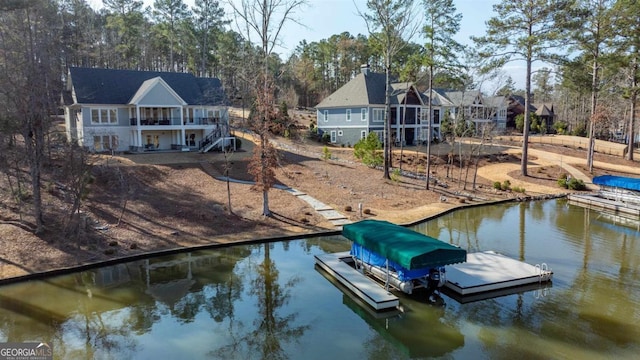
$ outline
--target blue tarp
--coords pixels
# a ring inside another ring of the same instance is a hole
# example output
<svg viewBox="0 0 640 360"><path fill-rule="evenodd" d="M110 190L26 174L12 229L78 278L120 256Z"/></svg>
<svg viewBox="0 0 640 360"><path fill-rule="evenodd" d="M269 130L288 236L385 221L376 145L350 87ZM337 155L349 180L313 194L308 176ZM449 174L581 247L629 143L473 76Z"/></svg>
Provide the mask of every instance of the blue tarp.
<svg viewBox="0 0 640 360"><path fill-rule="evenodd" d="M640 178L632 178L619 176L607 175L602 176L594 177L593 180L593 184L604 186L620 188L631 190L640 191Z"/></svg>
<svg viewBox="0 0 640 360"><path fill-rule="evenodd" d="M361 245L354 242L351 249L350 254L365 263L377 266L383 269L386 269L386 258L376 253L365 248ZM389 269L397 273L398 277L401 281L406 281L414 279L422 278L429 274L430 268L424 268L412 270L408 270L392 260L389 260Z"/></svg>

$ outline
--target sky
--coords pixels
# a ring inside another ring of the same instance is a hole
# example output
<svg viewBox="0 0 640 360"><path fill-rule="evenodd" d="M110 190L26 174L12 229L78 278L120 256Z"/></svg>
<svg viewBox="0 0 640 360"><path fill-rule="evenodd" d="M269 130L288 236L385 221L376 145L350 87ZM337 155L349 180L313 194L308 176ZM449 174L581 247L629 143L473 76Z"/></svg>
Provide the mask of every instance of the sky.
<svg viewBox="0 0 640 360"><path fill-rule="evenodd" d="M294 15L300 24L292 22L286 23L281 36L281 46L274 49L285 61L303 39L309 42L316 42L346 31L353 35L368 34L365 22L358 14L358 10L366 12L366 0L308 0L308 5L302 8ZM486 29L485 23L493 16L493 5L499 2L498 0L453 0L458 12L462 14L461 26L460 31L454 38L459 42L466 45L472 45L470 36L483 36ZM525 72L524 65L519 63L512 63L505 66L504 71L514 79L517 88L524 89ZM497 85L488 82L482 90L488 92L494 92ZM88 0L89 4L96 8L102 7L102 0ZM227 4L225 10L229 19L234 20L233 12ZM153 5L153 0L144 0L145 7ZM187 5L192 6L196 0L184 0ZM414 37L413 42L421 43L425 40ZM220 0L220 4L225 4L226 0ZM240 0L234 0L237 4Z"/></svg>

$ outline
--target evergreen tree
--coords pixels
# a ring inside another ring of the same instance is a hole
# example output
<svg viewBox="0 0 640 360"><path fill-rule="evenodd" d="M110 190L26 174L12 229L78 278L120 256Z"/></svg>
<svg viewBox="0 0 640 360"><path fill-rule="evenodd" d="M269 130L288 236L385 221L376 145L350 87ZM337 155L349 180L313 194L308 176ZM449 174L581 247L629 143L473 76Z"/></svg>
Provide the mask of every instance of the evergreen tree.
<svg viewBox="0 0 640 360"><path fill-rule="evenodd" d="M389 117L391 112L391 72L395 57L407 44L405 40L413 37L417 31L417 24L413 21L416 11L413 0L367 0L367 7L370 13L360 14L366 23L370 36L370 40L373 39L381 46L384 59L384 68L386 76L385 87L385 107L383 143L384 153L384 164L383 175L384 179L390 179L389 169L391 165L391 129Z"/></svg>
<svg viewBox="0 0 640 360"><path fill-rule="evenodd" d="M487 22L487 32L485 36L472 38L480 50L480 57L490 60L484 70L499 68L509 61L524 60L526 66L524 124L522 152L521 172L523 176L527 176L528 149L528 141L530 117L532 64L536 61L550 61L559 58L551 49L557 49L566 43L567 27L558 26L567 22L573 14L569 11L572 4L572 0L532 0L528 1L514 0L503 0L492 7L496 15Z"/></svg>
<svg viewBox="0 0 640 360"><path fill-rule="evenodd" d="M456 12L456 8L452 0L423 0L426 16L426 20L423 32L426 38L425 50L425 65L427 66L429 79L427 92L429 101L428 108L428 135L426 161L426 189L429 189L431 142L433 138L433 103L432 98L434 73L440 69L451 70L457 70L462 67L458 60L458 55L466 50L461 44L454 40L453 36L459 31L462 14Z"/></svg>
<svg viewBox="0 0 640 360"><path fill-rule="evenodd" d="M636 122L635 118L637 111L637 104L640 88L640 1L634 0L618 0L615 5L612 13L614 26L616 30L615 48L618 53L622 55L621 63L626 79L626 85L624 91L624 97L630 102L630 112L628 122L626 135L628 143L626 156L628 160L633 160Z"/></svg>
<svg viewBox="0 0 640 360"><path fill-rule="evenodd" d="M169 41L169 58L167 70L172 71L176 71L176 64L174 60L175 47L178 36L181 21L188 17L190 13L186 4L181 0L155 0L153 5L154 7L153 14L159 28L161 37Z"/></svg>
<svg viewBox="0 0 640 360"><path fill-rule="evenodd" d="M612 5L612 0L578 0L577 7L580 25L575 27L573 38L575 41L575 48L579 51L583 52L590 64L591 72L591 108L589 132L589 142L587 158L587 164L589 171L593 171L593 156L595 145L595 116L598 105L598 97L601 86L601 70L603 59L606 55L606 44L612 39L615 33L611 23L611 18L610 9Z"/></svg>

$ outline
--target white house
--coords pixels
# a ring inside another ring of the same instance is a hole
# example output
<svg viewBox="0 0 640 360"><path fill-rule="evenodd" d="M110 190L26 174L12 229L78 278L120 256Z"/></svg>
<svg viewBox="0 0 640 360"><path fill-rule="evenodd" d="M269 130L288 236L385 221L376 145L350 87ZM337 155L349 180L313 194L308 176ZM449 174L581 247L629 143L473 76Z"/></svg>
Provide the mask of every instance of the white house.
<svg viewBox="0 0 640 360"><path fill-rule="evenodd" d="M66 134L68 140L96 151L132 151L136 152L160 150L208 150L228 135L228 115L225 96L220 80L215 78L199 78L186 73L139 71L95 68L71 68L68 75L66 92L64 97Z"/></svg>

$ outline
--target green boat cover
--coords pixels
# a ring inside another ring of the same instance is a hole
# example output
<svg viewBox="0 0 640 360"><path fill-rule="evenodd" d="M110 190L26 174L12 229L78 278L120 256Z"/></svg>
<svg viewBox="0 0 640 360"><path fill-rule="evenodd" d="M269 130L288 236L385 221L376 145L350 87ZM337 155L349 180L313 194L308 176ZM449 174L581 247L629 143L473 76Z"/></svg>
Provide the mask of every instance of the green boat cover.
<svg viewBox="0 0 640 360"><path fill-rule="evenodd" d="M342 232L343 236L369 250L387 258L409 270L428 268L457 263L466 262L466 250L460 248L404 227L384 221L372 220L364 220L356 223L344 225Z"/></svg>

